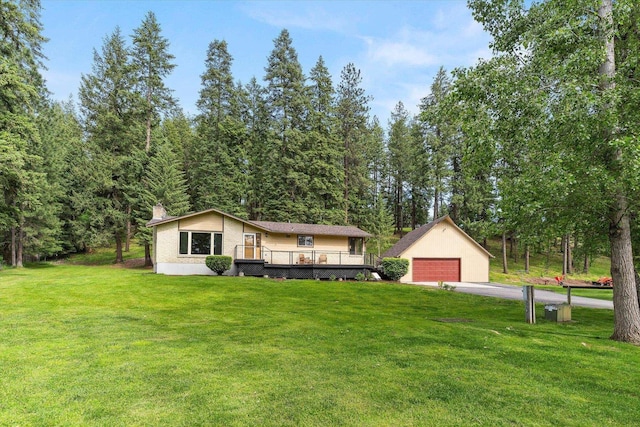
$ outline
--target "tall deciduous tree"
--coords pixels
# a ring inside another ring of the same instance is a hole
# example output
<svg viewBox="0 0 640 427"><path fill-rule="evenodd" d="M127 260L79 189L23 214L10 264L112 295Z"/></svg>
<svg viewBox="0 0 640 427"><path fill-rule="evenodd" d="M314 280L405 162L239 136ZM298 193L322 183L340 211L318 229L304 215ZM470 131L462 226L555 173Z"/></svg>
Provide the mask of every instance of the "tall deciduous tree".
<svg viewBox="0 0 640 427"><path fill-rule="evenodd" d="M628 1L569 2L551 1L532 4L528 9L519 1L495 1L480 0L470 2L474 15L494 37L493 47L502 55L517 58L519 76L535 76L528 88L531 95L546 94L545 105L540 110L548 123L547 131L521 141L532 157L524 165L536 161L545 174L540 183L549 182L561 191L553 192L551 197L536 193L540 208L550 217L559 216L558 224L589 222L595 235L608 236L611 249L611 271L614 282L614 309L615 317L613 339L640 344L640 307L633 266L628 199L640 181L634 171L638 168L637 126L624 111L638 107L637 92L639 83L628 75L636 68L636 53L631 54L625 49L616 49L616 34L627 34L630 27L637 25L630 17L638 14L638 5ZM507 100L523 96L516 90L515 97L502 94ZM526 168L522 176L535 179ZM544 156L550 152L549 147L553 147L554 156ZM625 74L617 73L618 69L625 69Z"/></svg>

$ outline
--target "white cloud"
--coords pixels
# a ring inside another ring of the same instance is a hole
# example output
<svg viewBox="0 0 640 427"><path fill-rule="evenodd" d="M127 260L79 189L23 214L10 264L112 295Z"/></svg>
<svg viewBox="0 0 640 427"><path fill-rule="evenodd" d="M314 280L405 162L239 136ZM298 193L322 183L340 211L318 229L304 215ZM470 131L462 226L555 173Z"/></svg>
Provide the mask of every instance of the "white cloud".
<svg viewBox="0 0 640 427"><path fill-rule="evenodd" d="M371 61L384 63L387 66L407 65L412 66L430 66L438 63L438 58L425 50L407 40L379 40L369 37L364 39L368 47L368 57Z"/></svg>
<svg viewBox="0 0 640 427"><path fill-rule="evenodd" d="M270 2L248 2L243 9L247 15L256 20L280 28L298 28L310 30L327 30L341 32L345 30L350 23L338 14L328 12L323 8L311 2L308 3L302 2L295 5L304 7L291 8L291 5Z"/></svg>

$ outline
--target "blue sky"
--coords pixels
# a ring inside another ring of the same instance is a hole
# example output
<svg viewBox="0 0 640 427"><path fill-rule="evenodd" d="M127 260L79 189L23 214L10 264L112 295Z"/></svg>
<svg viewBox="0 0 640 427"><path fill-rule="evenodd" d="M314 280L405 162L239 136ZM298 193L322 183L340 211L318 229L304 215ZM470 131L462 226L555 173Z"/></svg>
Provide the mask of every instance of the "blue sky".
<svg viewBox="0 0 640 427"><path fill-rule="evenodd" d="M385 129L390 112L400 100L410 112L415 113L421 98L429 94L429 88L439 67L443 66L448 70L475 64L478 58L488 58L491 54L488 46L490 38L473 19L464 1L171 1L136 1L42 0L44 35L51 40L44 47L48 70L43 73L55 99L66 100L71 95L76 99L81 75L90 73L93 60L93 49L100 50L104 40L118 25L129 40L134 28L138 27L149 10L154 12L170 45L177 66L166 83L173 91L186 113L195 114L207 46L214 39L227 41L230 54L234 57L233 70L234 78L246 84L254 75L262 84L268 56L273 48L273 41L285 27L290 33L306 76L321 54L337 86L342 68L351 61L362 71L364 89L373 99L370 104L372 114L378 115Z"/></svg>

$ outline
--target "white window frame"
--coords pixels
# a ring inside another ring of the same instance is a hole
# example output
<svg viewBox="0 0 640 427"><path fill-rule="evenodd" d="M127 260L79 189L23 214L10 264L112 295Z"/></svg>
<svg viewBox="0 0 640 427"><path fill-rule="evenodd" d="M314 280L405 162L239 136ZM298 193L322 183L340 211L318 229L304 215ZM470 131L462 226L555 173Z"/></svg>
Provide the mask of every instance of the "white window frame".
<svg viewBox="0 0 640 427"><path fill-rule="evenodd" d="M178 256L181 257L189 256L198 257L205 257L211 255L216 255L215 251L216 247L215 245L216 235L220 235L220 246L219 255L222 255L224 252L223 244L224 245L223 233L219 232L204 231L190 230L179 230L178 247ZM209 234L211 239L211 244L210 253L206 254L192 254L192 233L203 234ZM182 233L187 233L187 253L181 253L181 245Z"/></svg>
<svg viewBox="0 0 640 427"><path fill-rule="evenodd" d="M314 236L312 235L298 235L297 238L297 246L300 247L304 247L313 248L314 246ZM302 238L306 239L305 240L303 245L300 244L300 239ZM310 244L307 243L311 242L310 243Z"/></svg>

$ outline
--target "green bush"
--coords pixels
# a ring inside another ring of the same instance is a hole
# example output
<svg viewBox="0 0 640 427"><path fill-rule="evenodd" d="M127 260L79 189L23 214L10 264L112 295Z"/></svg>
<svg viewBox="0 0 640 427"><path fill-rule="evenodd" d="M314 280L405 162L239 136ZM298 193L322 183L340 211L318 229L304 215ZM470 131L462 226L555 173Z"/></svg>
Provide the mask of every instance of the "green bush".
<svg viewBox="0 0 640 427"><path fill-rule="evenodd" d="M208 268L220 275L231 268L232 258L231 256L217 255L213 255L211 256L207 256L205 262Z"/></svg>
<svg viewBox="0 0 640 427"><path fill-rule="evenodd" d="M396 281L408 273L409 259L399 258L384 258L382 261L382 268L385 276L386 276L391 280Z"/></svg>

